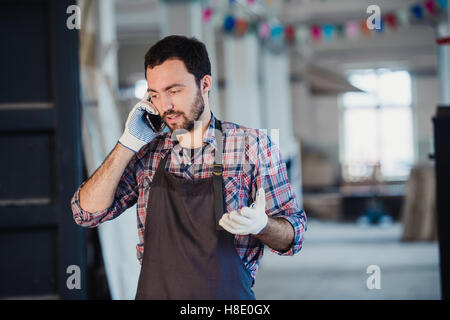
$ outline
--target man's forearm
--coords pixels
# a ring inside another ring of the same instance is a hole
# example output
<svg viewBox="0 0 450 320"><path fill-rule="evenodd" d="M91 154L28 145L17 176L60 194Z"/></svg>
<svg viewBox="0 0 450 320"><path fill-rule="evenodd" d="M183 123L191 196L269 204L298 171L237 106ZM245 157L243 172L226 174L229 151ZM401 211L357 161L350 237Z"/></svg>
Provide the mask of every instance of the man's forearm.
<svg viewBox="0 0 450 320"><path fill-rule="evenodd" d="M107 157L103 163L94 173L83 186L80 190L80 205L82 209L91 212L96 212L110 207L114 199L114 195L121 177L126 167L135 153L121 145L120 143L117 143L115 147Z"/></svg>
<svg viewBox="0 0 450 320"><path fill-rule="evenodd" d="M266 227L258 234L254 236L268 246L278 251L283 252L287 251L291 246L293 242L294 238L294 231L293 227L290 222L285 219L281 218L275 218L269 217Z"/></svg>

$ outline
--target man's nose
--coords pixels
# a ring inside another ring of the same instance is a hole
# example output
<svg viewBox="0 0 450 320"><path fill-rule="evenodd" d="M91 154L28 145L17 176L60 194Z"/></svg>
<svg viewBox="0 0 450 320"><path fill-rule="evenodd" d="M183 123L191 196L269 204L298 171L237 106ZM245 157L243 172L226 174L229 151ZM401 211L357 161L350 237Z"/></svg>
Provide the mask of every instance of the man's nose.
<svg viewBox="0 0 450 320"><path fill-rule="evenodd" d="M170 98L165 95L162 95L160 103L160 107L162 112L161 111L161 115L162 115L166 112L174 108L173 107L173 106Z"/></svg>

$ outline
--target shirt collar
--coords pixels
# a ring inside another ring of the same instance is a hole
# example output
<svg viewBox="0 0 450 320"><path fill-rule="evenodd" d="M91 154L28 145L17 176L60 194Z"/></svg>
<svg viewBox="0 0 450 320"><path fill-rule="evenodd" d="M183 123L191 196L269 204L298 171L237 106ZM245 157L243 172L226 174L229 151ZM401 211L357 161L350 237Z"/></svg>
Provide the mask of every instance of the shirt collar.
<svg viewBox="0 0 450 320"><path fill-rule="evenodd" d="M217 143L216 145L215 131L215 119L216 119L214 115L211 110L211 119L208 128L205 133L203 137L203 143L207 144L211 144L215 150ZM169 129L166 134L166 136L162 150L172 149L175 145L179 144L179 143L175 136L172 140L172 135Z"/></svg>

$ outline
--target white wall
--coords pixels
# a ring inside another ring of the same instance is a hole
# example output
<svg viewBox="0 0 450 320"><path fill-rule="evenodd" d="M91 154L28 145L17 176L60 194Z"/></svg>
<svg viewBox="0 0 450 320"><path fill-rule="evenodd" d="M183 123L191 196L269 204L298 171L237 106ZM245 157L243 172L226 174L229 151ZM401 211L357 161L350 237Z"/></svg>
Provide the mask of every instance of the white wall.
<svg viewBox="0 0 450 320"><path fill-rule="evenodd" d="M295 136L300 140L302 147L302 151L318 154L326 157L333 170L333 179L338 179L340 176L339 151L339 117L338 100L337 96L311 96L308 90L308 86L305 81L292 83L291 86L293 100L292 109L292 120L294 124L294 128Z"/></svg>

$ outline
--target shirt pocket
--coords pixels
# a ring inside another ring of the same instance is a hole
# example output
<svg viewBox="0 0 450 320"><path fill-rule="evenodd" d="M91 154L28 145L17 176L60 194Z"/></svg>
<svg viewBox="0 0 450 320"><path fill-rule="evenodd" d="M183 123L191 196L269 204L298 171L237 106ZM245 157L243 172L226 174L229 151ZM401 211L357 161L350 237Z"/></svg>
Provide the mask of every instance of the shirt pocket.
<svg viewBox="0 0 450 320"><path fill-rule="evenodd" d="M240 209L242 206L242 197L244 192L243 185L242 176L242 172L233 173L231 174L226 174L224 171L223 178L223 192L225 205L224 212L229 212Z"/></svg>

